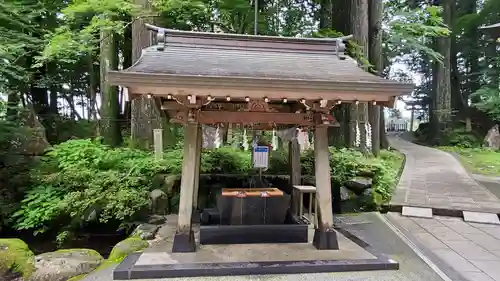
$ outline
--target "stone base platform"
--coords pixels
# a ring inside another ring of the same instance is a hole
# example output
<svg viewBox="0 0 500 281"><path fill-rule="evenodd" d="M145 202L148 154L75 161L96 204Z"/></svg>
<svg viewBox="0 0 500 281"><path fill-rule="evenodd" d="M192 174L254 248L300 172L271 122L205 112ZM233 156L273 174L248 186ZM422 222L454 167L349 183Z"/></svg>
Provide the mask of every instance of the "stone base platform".
<svg viewBox="0 0 500 281"><path fill-rule="evenodd" d="M380 270L399 270L399 263L379 253L363 241L346 230L337 228L339 250L317 250L311 243L285 244L241 244L219 245L198 245L197 252L193 253L171 253L171 240L166 240L162 242L163 251L159 251L159 245L155 246L156 251L149 251L129 255L114 271L113 276L114 280L150 279L159 278L243 275L284 274L357 271ZM312 243L314 229L310 229L310 239Z"/></svg>

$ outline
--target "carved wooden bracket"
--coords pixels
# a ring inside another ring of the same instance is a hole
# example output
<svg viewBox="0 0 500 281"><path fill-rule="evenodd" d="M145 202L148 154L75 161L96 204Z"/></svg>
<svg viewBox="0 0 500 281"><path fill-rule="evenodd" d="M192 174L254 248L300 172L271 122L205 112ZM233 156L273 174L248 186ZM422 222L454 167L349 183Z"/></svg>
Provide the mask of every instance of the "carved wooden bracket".
<svg viewBox="0 0 500 281"><path fill-rule="evenodd" d="M171 110L173 111L167 111L169 116L171 117L170 120L171 123L179 124L183 124L190 123L195 124L199 123L199 119L200 111L196 109L191 109L187 111L183 110L179 111Z"/></svg>
<svg viewBox="0 0 500 281"><path fill-rule="evenodd" d="M314 113L314 122L316 125L317 126L321 126L336 127L341 126L333 115L329 114L320 113L318 112L319 113Z"/></svg>
<svg viewBox="0 0 500 281"><path fill-rule="evenodd" d="M270 107L268 103L264 101L256 100L252 100L247 103L247 107L241 110L241 111L250 112L277 112L279 111L274 108Z"/></svg>
<svg viewBox="0 0 500 281"><path fill-rule="evenodd" d="M313 102L310 104L306 103L308 102L304 100L300 102L300 103L306 111L318 112L320 113L329 114L334 107L339 104L337 101L327 100L322 100Z"/></svg>

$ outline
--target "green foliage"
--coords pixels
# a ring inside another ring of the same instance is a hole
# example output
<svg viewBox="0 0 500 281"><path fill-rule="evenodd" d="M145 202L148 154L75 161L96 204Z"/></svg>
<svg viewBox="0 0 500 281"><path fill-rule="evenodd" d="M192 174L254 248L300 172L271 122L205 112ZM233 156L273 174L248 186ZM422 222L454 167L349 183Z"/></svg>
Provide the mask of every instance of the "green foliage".
<svg viewBox="0 0 500 281"><path fill-rule="evenodd" d="M353 40L349 40L346 47L347 54L351 57L357 60L360 65L365 69L370 70L373 66L369 61L363 54L363 47L357 44ZM341 33L332 29L320 29L322 30L312 32L311 37L318 38L335 38L341 37L345 36Z"/></svg>
<svg viewBox="0 0 500 281"><path fill-rule="evenodd" d="M496 121L500 121L500 90L496 87L488 86L484 86L486 87L482 87L474 93L473 92L472 97L475 101L472 105L489 115L492 119Z"/></svg>
<svg viewBox="0 0 500 281"><path fill-rule="evenodd" d="M389 202L397 182L397 178L400 167L402 163L402 155L395 152L382 152L381 157L377 158L363 155L360 151L345 149L330 149L331 154L330 161L332 181L340 186L347 181L352 179L361 174L373 174L372 184L373 192L374 202L379 205Z"/></svg>
<svg viewBox="0 0 500 281"><path fill-rule="evenodd" d="M482 141L481 137L474 132L467 132L464 127L459 127L457 128L452 128L446 129L443 133L441 137L438 141L434 140L434 143L444 146L454 146L462 148L467 148L482 147ZM430 123L420 123L418 129L414 133L417 142L424 144L432 142L430 135Z"/></svg>
<svg viewBox="0 0 500 281"><path fill-rule="evenodd" d="M209 150L204 153L202 157L202 162L201 171L204 173L209 173L220 174L229 172L238 173L247 172L250 170L251 164L250 158L248 152L238 151L233 149L229 147L224 147L219 149L213 150Z"/></svg>
<svg viewBox="0 0 500 281"><path fill-rule="evenodd" d="M126 148L111 148L102 144L97 140L71 140L52 147L32 171L32 175L37 181L26 193L20 207L11 218L10 222L16 229L33 231L34 235L52 230L58 232L57 241L61 245L77 230L91 223L96 224L120 223L124 226L133 223L151 205L148 192L154 188L154 182L156 174L180 174L182 165L182 149L174 149L166 151L164 160L156 160L149 152ZM330 162L333 182L341 184L363 172L374 172L374 189L378 203L386 202L389 198L395 183L397 168L393 166L396 155L386 153L380 158L368 157L356 151L331 149ZM250 153L227 147L205 151L202 155L201 172L210 174L239 173L252 173ZM286 151L273 151L268 173L284 174L289 170ZM304 175L314 176L314 156L311 150L302 154L302 169Z"/></svg>
<svg viewBox="0 0 500 281"><path fill-rule="evenodd" d="M123 34L125 27L131 24L130 17L135 19L151 16L141 11L139 6L134 4L128 0L79 0L72 2L65 8L60 11L60 16L64 19L64 23L58 27L50 34L47 37L48 42L41 56L38 58L40 62L50 61L56 59L62 62L69 63L78 63L81 58L93 53L99 49L101 39L98 35L103 31L110 31L117 34Z"/></svg>
<svg viewBox="0 0 500 281"><path fill-rule="evenodd" d="M482 148L476 147L472 148L468 148L453 146L444 146L438 148L448 152L453 152L454 154L459 156L461 163L473 173L485 175L490 176L500 176L500 151L487 148Z"/></svg>
<svg viewBox="0 0 500 281"><path fill-rule="evenodd" d="M9 222L12 214L18 208L26 188L30 183L30 177L29 172L33 162L32 156L24 155L20 149L22 143L30 133L29 129L21 126L19 122L5 120L0 118L0 229Z"/></svg>
<svg viewBox="0 0 500 281"><path fill-rule="evenodd" d="M4 1L0 2L0 42L2 42L0 45L0 90L4 90L4 83L19 81L26 81L28 77L28 71L18 63L26 54L29 49L36 48L41 41L30 34L36 29L31 20L36 16L36 13L39 9L38 5L29 4L22 1L13 0L15 1Z"/></svg>
<svg viewBox="0 0 500 281"><path fill-rule="evenodd" d="M482 146L482 139L478 135L473 132L468 132L463 129L465 128L457 128L451 129L446 131L444 135L445 135L445 141L448 145L463 148L473 148Z"/></svg>
<svg viewBox="0 0 500 281"><path fill-rule="evenodd" d="M388 48L395 56L400 56L409 53L422 53L434 60L442 61L443 57L439 52L428 46L428 41L432 38L450 36L450 29L444 24L440 14L440 7L436 6L430 6L423 9L419 8L415 9L406 8L396 11L388 22L389 31L386 37Z"/></svg>
<svg viewBox="0 0 500 281"><path fill-rule="evenodd" d="M148 192L151 188L154 175L165 171L166 161L154 159L151 154L143 151L124 148L112 149L96 141L86 140L75 140L60 144L47 153L33 172L33 176L38 179L39 184L35 186L27 193L20 209L14 215L14 226L18 229L26 229L33 230L35 234L44 232L50 229L57 229L64 231L78 228L90 222L106 223L116 221L125 223L133 220L138 213L149 206Z"/></svg>

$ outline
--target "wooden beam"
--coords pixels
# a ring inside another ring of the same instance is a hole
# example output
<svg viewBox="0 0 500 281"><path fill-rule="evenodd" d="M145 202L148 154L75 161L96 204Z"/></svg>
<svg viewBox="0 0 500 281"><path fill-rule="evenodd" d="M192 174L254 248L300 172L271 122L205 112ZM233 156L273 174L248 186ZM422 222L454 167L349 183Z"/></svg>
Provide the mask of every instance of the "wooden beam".
<svg viewBox="0 0 500 281"><path fill-rule="evenodd" d="M252 97L254 92L259 92L255 97L262 98L269 95L267 90L277 90L284 94L283 98L291 98L297 92L306 92L310 95L303 95L295 99L308 97L318 92L324 92L324 96L315 97L314 99L326 99L335 100L334 93L341 92L347 92L355 96L358 94L377 93L388 96L397 96L410 94L414 89L416 85L387 80L381 78L377 81L360 81L352 78L342 77L340 81L326 80L290 79L267 78L261 77L208 76L192 75L159 74L131 72L109 71L107 81L109 84L118 85L129 87L149 87L172 88L180 89L191 88L203 89L218 95L220 91L227 90L230 92L237 90L246 92L250 92L249 96Z"/></svg>
<svg viewBox="0 0 500 281"><path fill-rule="evenodd" d="M363 101L370 102L375 101L379 104L383 104L389 107L393 107L394 100L392 98L395 94L394 92L374 91L367 91L362 88L355 88L350 91L344 90L329 91L321 89L315 90L287 88L262 88L258 89L247 87L210 89L212 88L190 87L188 86L184 87L139 85L129 86L129 92L139 93L145 95L149 94L161 97L195 94L198 96L211 96L218 100L224 100L228 95L234 100L244 100L247 96L251 99L260 99L267 97L272 101L282 100L286 98L290 102L294 102L299 101L305 98L308 101L318 101L322 99L326 99L332 101L340 101L348 103L356 101Z"/></svg>
<svg viewBox="0 0 500 281"><path fill-rule="evenodd" d="M272 113L266 112L241 112L219 111L201 111L199 114L199 121L205 124L231 123L236 124L268 123L271 124L295 124L301 126L308 126L313 124L313 115L306 113L280 113L276 112Z"/></svg>
<svg viewBox="0 0 500 281"><path fill-rule="evenodd" d="M191 114L194 114L192 118L201 124L211 125L224 124L231 123L229 124L252 125L260 124L260 126L272 128L278 125L283 125L310 126L318 125L329 126L337 126L339 125L335 118L331 115L310 112L304 113L292 113L270 112L258 112L226 111L191 111ZM176 123L183 124L190 121L189 120L187 111L168 111L172 123Z"/></svg>

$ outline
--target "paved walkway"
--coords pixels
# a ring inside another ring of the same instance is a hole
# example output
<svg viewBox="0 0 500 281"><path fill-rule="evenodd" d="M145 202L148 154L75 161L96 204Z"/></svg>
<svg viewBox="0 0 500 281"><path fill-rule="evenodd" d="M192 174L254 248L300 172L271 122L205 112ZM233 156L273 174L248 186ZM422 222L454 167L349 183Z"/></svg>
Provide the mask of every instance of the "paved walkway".
<svg viewBox="0 0 500 281"><path fill-rule="evenodd" d="M496 213L500 213L500 200L487 189L480 185L470 177L468 173L452 155L439 150L415 144L392 135L389 139L390 145L405 154L406 158L405 166L400 181L392 198L391 205L425 207L467 211L475 211Z"/></svg>
<svg viewBox="0 0 500 281"><path fill-rule="evenodd" d="M500 281L500 225L495 225L468 223L459 218L433 216L433 219L404 217L398 213L389 213L388 218L393 223L406 231L406 235L411 236L412 240L416 240L420 247L424 247L439 259L458 272L466 279L472 281ZM457 278L451 278L453 281Z"/></svg>
<svg viewBox="0 0 500 281"><path fill-rule="evenodd" d="M380 214L374 213L363 213L355 216L351 215L341 216L336 217L339 222L344 224L344 228L364 241L377 250L388 255L399 262L400 266L400 270L378 271L350 272L324 273L300 274L277 275L208 277L199 277L147 279L135 280L138 281L333 281L423 281L451 281L443 279L412 250L411 246L407 245L396 233L389 228ZM112 274L114 267L110 267L100 271L92 273L81 281L113 281ZM466 281L459 278L452 278L453 281Z"/></svg>

